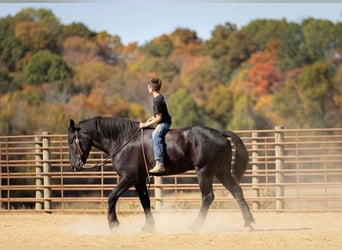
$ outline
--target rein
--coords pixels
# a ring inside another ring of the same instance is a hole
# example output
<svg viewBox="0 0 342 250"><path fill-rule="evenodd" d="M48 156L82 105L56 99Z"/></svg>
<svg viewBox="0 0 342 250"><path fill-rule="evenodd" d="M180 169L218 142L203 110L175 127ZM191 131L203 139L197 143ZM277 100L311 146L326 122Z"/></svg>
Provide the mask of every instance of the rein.
<svg viewBox="0 0 342 250"><path fill-rule="evenodd" d="M135 138L140 131L141 131L141 135L142 149L143 156L146 170L148 179L150 179L146 157L144 146L143 133L143 128L141 128L135 132L131 137L129 137L127 141L120 146L104 160L99 164L92 165L90 166L82 165L82 169L89 169L103 166L112 158L119 152L130 142ZM84 154L80 146L80 139L79 141L77 130L75 132L75 139L77 155L79 159L80 159L83 154L84 156Z"/></svg>

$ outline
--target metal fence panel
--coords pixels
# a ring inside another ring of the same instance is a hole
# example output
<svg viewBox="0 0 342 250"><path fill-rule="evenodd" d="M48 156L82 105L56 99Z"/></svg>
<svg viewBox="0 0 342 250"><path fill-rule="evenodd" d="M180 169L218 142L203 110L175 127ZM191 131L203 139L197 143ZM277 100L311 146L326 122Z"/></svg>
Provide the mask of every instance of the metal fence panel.
<svg viewBox="0 0 342 250"><path fill-rule="evenodd" d="M270 130L236 131L242 138L250 154L250 164L241 182L246 198L253 210L292 211L342 211L342 129L285 129L280 127ZM112 170L110 165L96 169L79 172L73 172L69 164L67 140L66 135L53 135L45 133L39 135L13 136L0 136L0 211L20 210L29 211L71 211L104 212L107 208L107 198L109 193L119 180L119 176ZM151 196L152 204L155 209L198 209L201 199L196 177L194 170L178 175L152 179L149 191ZM214 185L215 199L212 209L238 209L237 205L230 194L216 181ZM134 190L129 190L118 202L118 212L129 212L142 211L139 202ZM100 162L106 158L105 154L95 149L91 153L88 160L89 165Z"/></svg>

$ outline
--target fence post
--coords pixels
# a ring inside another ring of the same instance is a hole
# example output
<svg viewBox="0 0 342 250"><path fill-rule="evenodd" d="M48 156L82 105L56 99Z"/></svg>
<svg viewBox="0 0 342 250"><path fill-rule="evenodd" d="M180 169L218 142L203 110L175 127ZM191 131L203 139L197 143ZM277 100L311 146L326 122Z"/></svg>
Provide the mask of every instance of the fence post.
<svg viewBox="0 0 342 250"><path fill-rule="evenodd" d="M156 206L156 210L159 211L161 210L162 206L162 188L163 180L161 176L156 176L155 179L155 192Z"/></svg>
<svg viewBox="0 0 342 250"><path fill-rule="evenodd" d="M37 136L36 138L35 136L35 164L36 182L35 180L36 186L36 190L35 195L36 199L35 208L36 210L40 210L42 209L42 205L41 200L43 196L42 187L43 182L42 181L42 174L41 174L43 169L42 168L42 153L41 148L42 144L41 137Z"/></svg>
<svg viewBox="0 0 342 250"><path fill-rule="evenodd" d="M0 210L2 210L2 146L0 142Z"/></svg>
<svg viewBox="0 0 342 250"><path fill-rule="evenodd" d="M284 167L284 162L283 158L284 150L283 146L284 138L284 133L283 129L285 129L281 126L275 126L275 172L276 192L276 210L280 210L284 209L284 200L283 202L284 194L283 179L283 175L282 171Z"/></svg>
<svg viewBox="0 0 342 250"><path fill-rule="evenodd" d="M44 132L42 133L43 157L43 167L44 179L43 177L44 183L43 182L44 188L44 210L49 213L51 206L51 202L50 198L51 194L50 181L50 165L49 161L50 157L49 149L50 145L50 138L48 137L49 133L48 132Z"/></svg>
<svg viewBox="0 0 342 250"><path fill-rule="evenodd" d="M259 168L257 164L259 154L258 149L259 148L257 139L258 135L258 132L253 132L252 135L252 183L253 197L258 198L259 198L260 194L260 191L258 186L259 180ZM260 204L258 200L254 200L252 203L252 209L258 209L260 208Z"/></svg>

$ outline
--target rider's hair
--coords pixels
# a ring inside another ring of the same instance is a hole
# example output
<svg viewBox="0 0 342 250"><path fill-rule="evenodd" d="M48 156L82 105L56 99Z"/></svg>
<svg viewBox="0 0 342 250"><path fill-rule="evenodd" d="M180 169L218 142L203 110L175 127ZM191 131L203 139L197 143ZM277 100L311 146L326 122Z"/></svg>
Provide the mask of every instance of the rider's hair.
<svg viewBox="0 0 342 250"><path fill-rule="evenodd" d="M162 85L162 81L158 78L153 77L153 78L148 81L148 85L152 87L153 90L158 91L160 90Z"/></svg>

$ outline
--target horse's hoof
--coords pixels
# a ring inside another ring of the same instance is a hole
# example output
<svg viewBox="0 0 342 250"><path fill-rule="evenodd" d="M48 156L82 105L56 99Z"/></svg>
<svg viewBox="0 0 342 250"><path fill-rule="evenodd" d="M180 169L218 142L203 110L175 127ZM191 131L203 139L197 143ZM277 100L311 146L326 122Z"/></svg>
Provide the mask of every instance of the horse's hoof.
<svg viewBox="0 0 342 250"><path fill-rule="evenodd" d="M155 226L153 225L146 225L142 227L142 231L148 233L154 233L155 231Z"/></svg>
<svg viewBox="0 0 342 250"><path fill-rule="evenodd" d="M188 227L190 231L195 233L200 231L202 227L202 224L198 223L197 224L196 222L192 224Z"/></svg>
<svg viewBox="0 0 342 250"><path fill-rule="evenodd" d="M242 230L242 232L250 232L254 231L254 229L252 225L245 225Z"/></svg>
<svg viewBox="0 0 342 250"><path fill-rule="evenodd" d="M109 229L114 231L117 230L120 224L119 222L109 222Z"/></svg>

